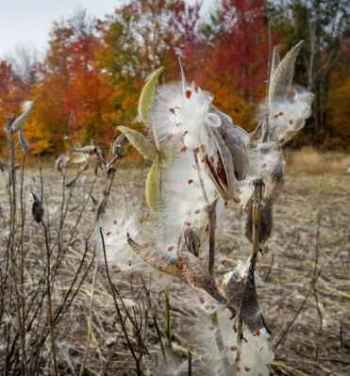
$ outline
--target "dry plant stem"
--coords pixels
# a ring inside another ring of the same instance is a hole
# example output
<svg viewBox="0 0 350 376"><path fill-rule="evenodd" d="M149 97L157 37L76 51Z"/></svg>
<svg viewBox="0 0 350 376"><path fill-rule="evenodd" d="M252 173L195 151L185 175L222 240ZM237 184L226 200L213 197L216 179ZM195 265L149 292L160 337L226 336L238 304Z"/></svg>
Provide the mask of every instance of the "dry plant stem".
<svg viewBox="0 0 350 376"><path fill-rule="evenodd" d="M13 340L12 348L14 348L19 336L21 347L20 361L21 365L22 373L26 375L26 366L25 362L26 356L26 344L24 316L23 314L24 310L23 302L24 296L22 292L23 285L22 281L23 271L23 264L22 251L18 261L17 254L16 237L17 227L17 189L16 166L16 147L14 135L9 133L8 138L10 153L9 187L10 209L10 231L7 252L9 270L10 274L5 273L10 276L11 290L14 290L15 299L14 306L15 306L17 323L19 331ZM20 226L23 227L23 221Z"/></svg>
<svg viewBox="0 0 350 376"><path fill-rule="evenodd" d="M97 209L96 216L96 223L98 223L98 222L105 212L108 200L111 190L116 172L114 168L111 168L107 176L107 180L105 188L103 191L103 197L100 202Z"/></svg>
<svg viewBox="0 0 350 376"><path fill-rule="evenodd" d="M87 335L87 341L89 344L90 340L90 332L92 329L92 315L94 299L96 282L97 268L98 264L95 264L95 267L93 273L93 278L91 292L90 302L89 307L89 311L87 319L88 332ZM89 352L88 349L87 349L84 355L82 363L79 374L79 376L82 376L84 373Z"/></svg>
<svg viewBox="0 0 350 376"><path fill-rule="evenodd" d="M319 246L320 228L321 218L318 214L318 223L316 235L315 252L315 257L312 278L310 282L310 286L302 302L290 321L286 324L274 346L275 350L282 344L287 337L289 332L298 318L300 314L303 310L311 294L316 291L316 286L318 279L320 275L319 265L319 251L320 247ZM322 320L322 314L321 312L320 320ZM323 328L320 326L320 330ZM318 300L316 302L318 305ZM319 311L319 306L318 309Z"/></svg>
<svg viewBox="0 0 350 376"><path fill-rule="evenodd" d="M210 274L213 275L215 264L215 238L216 216L216 200L210 205L208 197L205 187L199 163L198 156L198 151L194 151L194 158L198 177L203 197L206 203L207 207L208 222L209 236L209 252L208 269Z"/></svg>
<svg viewBox="0 0 350 376"><path fill-rule="evenodd" d="M319 328L318 333L321 338L323 331L323 316L322 311L320 307L320 303L317 288L317 281L321 273L319 265L319 246L320 232L321 220L321 216L320 211L317 216L317 229L316 233L315 252L316 253L315 258L315 262L314 266L312 282L311 283L313 294L315 301L317 313L319 321ZM317 344L315 354L315 360L318 361L319 359L319 347Z"/></svg>
<svg viewBox="0 0 350 376"><path fill-rule="evenodd" d="M16 220L17 216L16 215L17 207L16 184L16 152L15 148L16 148L14 137L11 133L9 136L10 150L10 165L9 174L10 206L10 224L11 222L10 233L11 245L14 246L14 239L16 227Z"/></svg>
<svg viewBox="0 0 350 376"><path fill-rule="evenodd" d="M121 308L118 302L118 298L121 298L120 294L113 282L110 275L109 269L106 252L104 237L102 227L100 227L100 233L106 271L107 280L111 291L114 304L119 321L122 329L123 335L126 341L129 350L135 362L136 370L136 374L139 376L143 376L142 367L142 358L143 354L138 356L136 352L128 331L126 326L126 322L122 314Z"/></svg>
<svg viewBox="0 0 350 376"><path fill-rule="evenodd" d="M212 275L214 274L215 258L215 249L216 245L215 242L216 220L216 210L217 200L215 200L207 209L208 211L209 225L209 259L208 266L209 274Z"/></svg>
<svg viewBox="0 0 350 376"><path fill-rule="evenodd" d="M103 193L104 196L98 207L97 214L95 220L95 227L98 222L101 216L103 215L111 189L115 175L115 171L113 170L108 178L107 182L107 186ZM87 340L89 343L90 337L90 333L92 329L92 320L91 322L94 297L95 287L96 281L97 267L96 263L94 270L92 287L90 303L89 310L89 315L87 320L88 324L88 336ZM92 183L86 200L85 201L82 209L78 216L77 220L71 232L69 242L71 242L73 238L75 232L79 224L83 214L86 209L90 196L93 192L94 187L96 182L96 176ZM88 351L86 351L83 360L79 375L82 375L85 369L87 359L88 355Z"/></svg>
<svg viewBox="0 0 350 376"><path fill-rule="evenodd" d="M188 376L192 376L192 355L191 351L188 351Z"/></svg>
<svg viewBox="0 0 350 376"><path fill-rule="evenodd" d="M26 203L24 187L25 165L25 154L21 161L19 174L16 173L16 146L14 135L8 133L9 163L9 171L7 189L9 204L9 217L5 225L8 232L7 244L2 255L4 259L0 269L0 314L2 341L1 352L1 366L3 374L28 376L39 373L43 368L43 358L45 345L49 339L49 355L45 360L51 374L58 375L59 371L57 342L55 338L57 334L57 329L65 313L69 310L92 266L87 263L88 246L86 246L84 254L62 300L55 305L55 282L54 266L57 266L55 272L59 272L58 266L61 265L67 248L64 247L62 230L64 226L67 200L63 197L61 205L61 215L57 233L62 237L57 243L51 241L50 230L49 212L44 213L46 218L42 234L35 234L33 245L39 244L46 252L43 262L43 269L32 269L33 262L40 265L41 261L33 259L33 249L27 243ZM41 197L43 200L43 178L40 168ZM58 252L54 252L58 242Z"/></svg>
<svg viewBox="0 0 350 376"><path fill-rule="evenodd" d="M71 231L70 232L70 236L68 242L68 244L71 244L74 239L74 237L78 231L78 228L80 224L84 214L86 212L88 203L90 199L90 196L93 192L97 178L95 177L91 184L89 189L88 192L87 198L85 199L83 204L81 210L80 210L75 223Z"/></svg>
<svg viewBox="0 0 350 376"><path fill-rule="evenodd" d="M155 327L158 338L160 345L163 358L166 363L167 361L167 357L165 349L163 342L162 336L162 332L161 331L158 323L158 319L156 314L153 309L153 323Z"/></svg>
<svg viewBox="0 0 350 376"><path fill-rule="evenodd" d="M56 348L54 328L53 317L52 297L51 274L51 253L49 241L48 231L46 226L44 222L42 222L42 225L44 233L45 240L46 256L46 267L47 269L46 274L47 280L46 278L47 298L47 311L50 336L51 354L53 362L54 370L54 375L58 375L57 361Z"/></svg>
<svg viewBox="0 0 350 376"><path fill-rule="evenodd" d="M86 279L90 271L95 259L95 253L87 266L85 271L82 270L85 264L88 253L88 244L86 241L84 252L81 260L68 289L60 304L58 305L56 310L53 314L52 324L55 328L59 323L64 315L70 308L80 290L82 285ZM35 344L32 354L31 358L32 360L28 367L31 369L36 369L37 363L40 359L39 355L40 355L41 350L47 339L50 334L50 330L45 326L38 335ZM27 331L31 330L35 330L29 326ZM40 309L36 315L40 314ZM46 294L42 297L45 298ZM33 320L31 324L33 326Z"/></svg>
<svg viewBox="0 0 350 376"><path fill-rule="evenodd" d="M172 342L171 323L171 312L170 299L170 295L168 289L165 292L165 323L166 325L165 330L167 341L168 347L171 348L172 346Z"/></svg>
<svg viewBox="0 0 350 376"><path fill-rule="evenodd" d="M60 213L58 229L57 236L57 243L58 253L56 257L56 261L52 268L52 284L54 284L56 276L61 265L65 257L67 251L67 247L63 247L63 231L65 226L65 222L71 200L73 196L71 188L69 192L68 198L66 198L66 176L65 172L62 176L62 197L60 207ZM78 227L82 217L86 209L86 205L83 205L82 209L78 216L77 220L71 231L70 237L68 243L69 245L73 240L75 231L77 226Z"/></svg>
<svg viewBox="0 0 350 376"><path fill-rule="evenodd" d="M62 176L62 185L61 183L62 190L60 207L59 216L59 222L57 232L57 245L58 251L56 259L56 263L52 266L52 278L54 283L56 276L61 265L64 259L65 252L63 246L63 232L65 220L66 193L66 175L65 172ZM68 208L69 203L67 203Z"/></svg>
<svg viewBox="0 0 350 376"><path fill-rule="evenodd" d="M24 178L25 162L26 156L24 153L21 166L20 185L20 212L21 216L20 239L19 245L20 251L20 272L20 303L21 311L20 309L21 317L20 324L21 338L22 356L24 375L27 374L25 366L27 362L26 347L26 335L25 331L26 321L26 317L25 313L26 309L26 302L25 295L26 297L24 282L24 271L25 265L24 242L25 220L25 212L26 210L24 196Z"/></svg>
<svg viewBox="0 0 350 376"><path fill-rule="evenodd" d="M259 231L260 227L261 206L263 186L263 181L260 179L256 179L254 182L254 189L252 211L252 241L253 239L252 255L250 261L249 270L245 278L245 289L247 289L248 283L248 277L251 272L251 269L254 274L258 254L260 247L260 235ZM246 292L243 292L237 317L237 349L235 363L235 374L239 376L241 373L241 361L242 349L243 331L242 310L243 300Z"/></svg>
<svg viewBox="0 0 350 376"><path fill-rule="evenodd" d="M208 222L209 230L209 251L208 270L211 275L215 274L214 273L215 263L215 241L216 219L216 209L217 199L210 205L202 176L198 158L198 151L194 151L194 158L201 189L204 199L207 205ZM224 370L224 374L228 376L230 367L229 362L225 354L224 343L220 329L218 315L215 311L211 316L212 323L216 327L215 336L216 343L219 350L223 355Z"/></svg>
<svg viewBox="0 0 350 376"><path fill-rule="evenodd" d="M145 294L148 306L149 311L152 313L152 318L154 327L155 327L158 338L160 345L164 361L167 362L167 357L165 349L163 342L163 336L159 326L157 314L156 310L153 307L151 296L151 291L149 287L148 289L145 282L142 278L143 287Z"/></svg>
<svg viewBox="0 0 350 376"><path fill-rule="evenodd" d="M66 187L69 188L73 186L76 183L83 173L87 168L89 164L86 162L77 172L76 174L70 181L66 183Z"/></svg>

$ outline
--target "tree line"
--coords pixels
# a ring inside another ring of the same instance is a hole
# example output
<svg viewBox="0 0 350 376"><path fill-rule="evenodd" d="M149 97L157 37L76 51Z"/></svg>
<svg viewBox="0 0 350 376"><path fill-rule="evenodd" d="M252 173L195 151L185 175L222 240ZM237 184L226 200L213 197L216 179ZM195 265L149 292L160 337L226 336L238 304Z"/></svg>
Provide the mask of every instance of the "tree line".
<svg viewBox="0 0 350 376"><path fill-rule="evenodd" d="M328 148L346 148L350 140L350 19L350 3L346 0L280 0L276 1L256 0L221 0L209 14L204 14L202 1L190 5L182 0L134 0L117 8L103 19L92 19L83 10L70 18L54 23L51 30L48 49L43 59L36 59L26 50L11 59L0 60L0 122L4 124L20 110L20 104L27 99L34 99L35 107L25 133L31 144L32 154L52 155L63 151L73 144L94 142L107 146L117 134L116 127L121 124L141 128L136 118L138 94L147 75L160 65L165 67L164 81L179 80L179 58L184 65L187 77L214 95L216 105L231 116L234 121L248 130L253 129L258 117L257 109L265 96L272 49L278 44L282 54L300 40L305 40L297 68L297 81L315 93L313 113L303 133L294 141L292 146L299 146L305 143ZM6 140L6 134L0 129L0 154Z"/></svg>

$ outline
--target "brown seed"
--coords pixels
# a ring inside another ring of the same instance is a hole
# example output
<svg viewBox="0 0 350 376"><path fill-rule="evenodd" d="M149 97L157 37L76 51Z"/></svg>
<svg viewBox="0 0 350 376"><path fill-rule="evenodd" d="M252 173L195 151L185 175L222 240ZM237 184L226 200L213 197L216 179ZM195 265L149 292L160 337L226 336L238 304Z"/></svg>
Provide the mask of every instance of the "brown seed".
<svg viewBox="0 0 350 376"><path fill-rule="evenodd" d="M193 179L189 179L188 182L188 184L192 184L193 183Z"/></svg>

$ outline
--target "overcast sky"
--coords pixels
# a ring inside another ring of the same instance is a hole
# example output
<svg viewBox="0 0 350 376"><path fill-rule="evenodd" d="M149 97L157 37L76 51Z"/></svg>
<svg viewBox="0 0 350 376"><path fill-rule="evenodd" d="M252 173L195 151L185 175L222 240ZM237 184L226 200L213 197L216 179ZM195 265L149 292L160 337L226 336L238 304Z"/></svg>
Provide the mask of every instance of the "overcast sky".
<svg viewBox="0 0 350 376"><path fill-rule="evenodd" d="M0 58L12 53L17 46L27 46L35 48L40 52L44 52L46 48L50 29L53 21L69 17L74 14L77 10L87 9L89 15L93 16L102 17L106 14L110 14L115 7L127 0L0 0ZM214 0L205 0L206 8L216 1ZM195 0L187 0L190 2Z"/></svg>

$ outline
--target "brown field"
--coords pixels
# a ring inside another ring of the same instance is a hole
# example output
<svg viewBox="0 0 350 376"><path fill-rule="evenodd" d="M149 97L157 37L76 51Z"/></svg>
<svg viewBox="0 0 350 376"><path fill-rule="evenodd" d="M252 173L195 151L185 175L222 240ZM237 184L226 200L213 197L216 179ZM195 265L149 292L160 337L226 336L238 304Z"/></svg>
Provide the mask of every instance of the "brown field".
<svg viewBox="0 0 350 376"><path fill-rule="evenodd" d="M54 350L57 374L94 375L135 375L135 365L125 333L129 333L132 347L140 354L144 350L143 365L152 375L166 375L156 363L161 363L159 336L165 346L167 339L166 323L170 316L171 339L185 349L190 341L192 321L201 319L188 298L193 292L188 286L174 280L168 288L170 304L168 317L162 285L165 277L149 270L144 275L145 287L138 272L121 273L116 266L110 265L110 276L124 300L114 293L121 310L132 312L122 327L120 322L103 261L103 254L94 255L93 229L96 208L88 195L90 188L98 199L105 184L102 176L91 186L95 178L90 174L81 177L72 188L64 188L64 203L62 207L62 178L50 168L43 169L43 183L45 195L45 219L50 219L49 246L53 271L56 260L60 260L51 287L52 316L62 307L62 315L51 325L47 305L48 299L42 278L46 276L47 258L43 227L32 221L30 214L31 203L30 190L38 192L40 187L40 174L32 168L25 173L23 199L26 215L24 227L18 219L14 244L11 253L6 252L11 235L6 174L2 173L0 189L1 263L6 265L6 258L15 256L10 265L10 280L1 293L0 368L7 374L54 374L55 367L52 355ZM272 332L276 357L273 367L273 375L350 375L350 229L350 175L345 173L347 165L339 156L326 163L326 158L310 150L291 156L284 190L274 208L274 233L268 244L269 251L259 259L258 274L258 293L268 326ZM250 252L250 245L243 235L241 218L235 208L230 207L219 221L217 274L230 270L238 260L245 260ZM143 196L144 169L124 169L117 170L107 211L118 219L122 212L121 208L127 200ZM22 337L21 323L27 325L33 317L32 325ZM193 375L202 374L199 370L194 359ZM26 367L20 359L24 348L26 356ZM41 301L34 292L44 290ZM59 231L62 212L65 220ZM17 184L20 185L20 170L17 175ZM85 249L85 239L89 236L89 240ZM36 305L39 313L34 315ZM150 299L146 296L150 288Z"/></svg>

